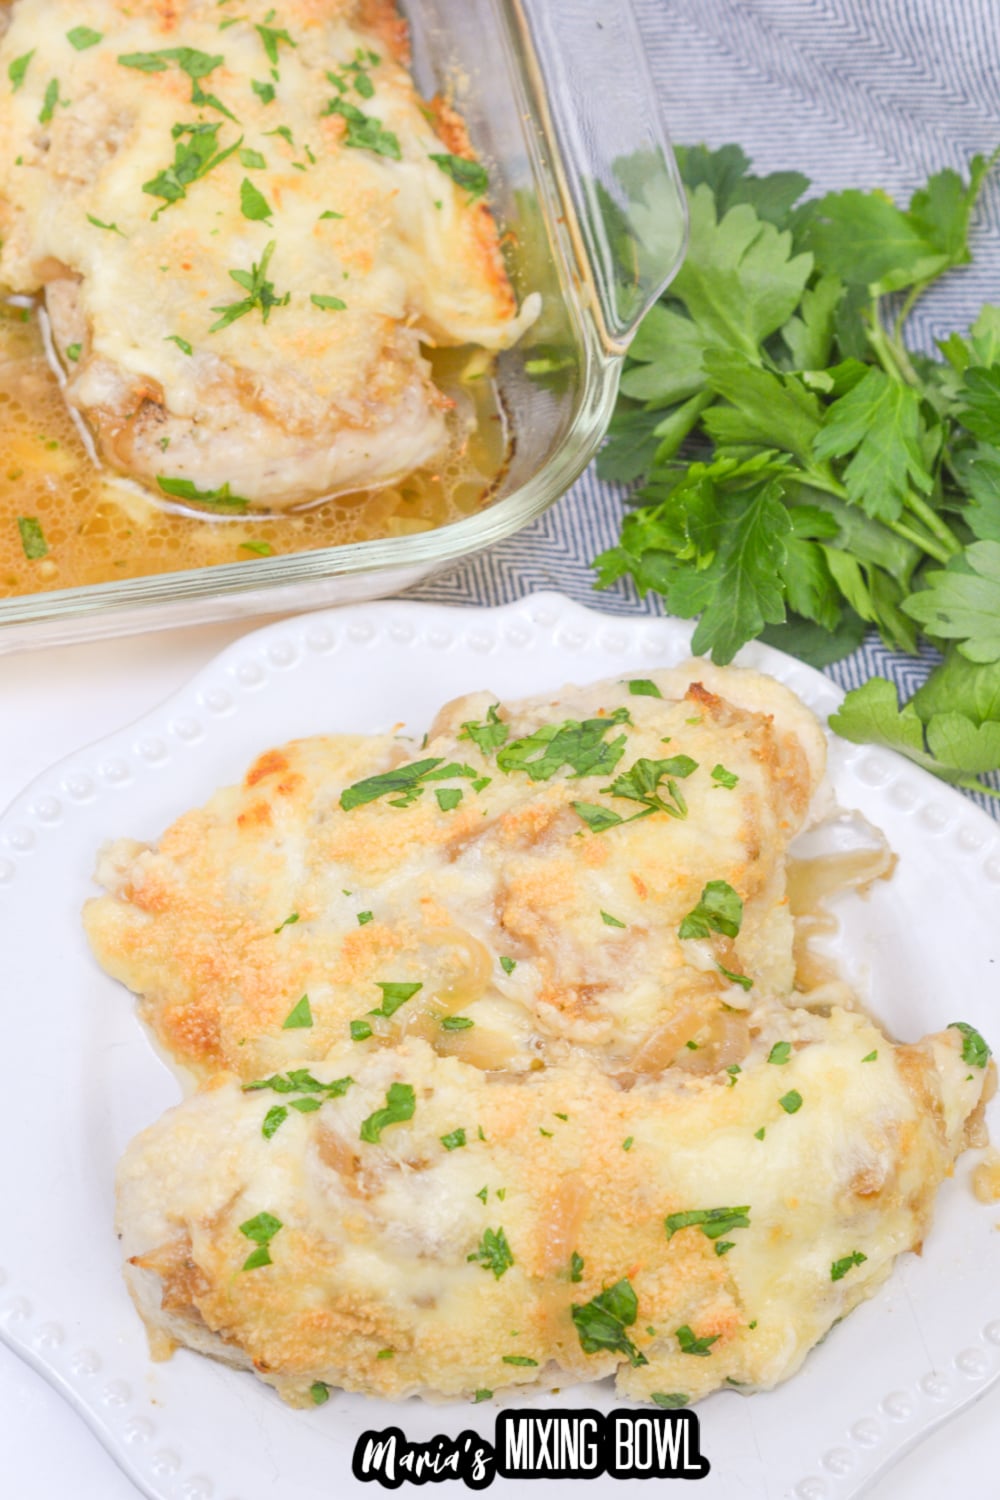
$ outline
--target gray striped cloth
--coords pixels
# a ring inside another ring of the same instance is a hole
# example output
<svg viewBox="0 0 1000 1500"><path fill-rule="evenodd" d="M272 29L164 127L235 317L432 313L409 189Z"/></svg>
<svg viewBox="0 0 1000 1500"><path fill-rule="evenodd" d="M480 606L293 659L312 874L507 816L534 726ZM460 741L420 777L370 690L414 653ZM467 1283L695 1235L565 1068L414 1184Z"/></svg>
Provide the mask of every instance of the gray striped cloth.
<svg viewBox="0 0 1000 1500"><path fill-rule="evenodd" d="M931 173L949 165L961 169L976 152L988 155L1000 142L1000 0L633 0L670 133L677 143L741 144L759 172L796 168L811 178L816 191L880 186L904 201ZM556 589L580 602L616 613L663 613L658 599L639 600L626 583L595 595L590 560L616 542L623 508L622 492L599 481L591 468L558 504L515 538L419 587L416 596L445 603L489 605L505 603L541 588ZM936 338L970 325L983 302L1000 303L1000 171L987 184L972 236L975 262L929 293L910 320L912 341L931 352ZM857 652L826 670L846 690L877 674L891 679L908 695L925 679L937 656L930 650L919 660L888 651L873 633ZM1000 801L975 795L974 799L1000 820Z"/></svg>

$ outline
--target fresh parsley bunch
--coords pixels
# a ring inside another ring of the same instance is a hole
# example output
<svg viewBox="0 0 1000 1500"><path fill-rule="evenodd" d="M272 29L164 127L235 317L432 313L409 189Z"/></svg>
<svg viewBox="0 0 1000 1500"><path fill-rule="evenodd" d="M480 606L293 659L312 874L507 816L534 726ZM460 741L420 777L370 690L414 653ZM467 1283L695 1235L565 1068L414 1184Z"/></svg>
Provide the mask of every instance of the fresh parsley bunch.
<svg viewBox="0 0 1000 1500"><path fill-rule="evenodd" d="M967 336L951 333L934 359L908 350L904 332L915 302L940 276L971 261L968 239L973 207L993 159L973 158L967 180L951 169L935 174L903 210L881 191L850 190L802 201L810 182L796 171L754 176L741 148L678 150L690 211L690 245L685 263L664 298L648 313L633 344L599 471L606 480L641 482L617 546L596 558L599 588L630 574L642 592L657 591L675 616L699 619L692 646L723 664L756 636L820 666L849 653L873 624L890 648L917 654L923 637L946 653L944 661L902 710L892 685L878 677L851 694L831 723L847 739L890 745L954 784L989 791L976 777L1000 767L1000 308L985 305Z"/></svg>

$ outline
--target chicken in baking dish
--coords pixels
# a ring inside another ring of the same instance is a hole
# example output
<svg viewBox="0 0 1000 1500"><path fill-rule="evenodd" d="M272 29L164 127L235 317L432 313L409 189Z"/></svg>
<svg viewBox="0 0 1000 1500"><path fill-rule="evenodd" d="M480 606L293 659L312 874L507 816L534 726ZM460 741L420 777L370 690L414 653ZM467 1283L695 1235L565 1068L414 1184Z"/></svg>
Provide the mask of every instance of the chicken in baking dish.
<svg viewBox="0 0 1000 1500"><path fill-rule="evenodd" d="M258 757L242 781L176 821L154 849L124 839L103 852L98 874L109 893L88 903L84 922L101 965L142 997L142 1014L170 1056L202 1077L225 1067L248 1079L306 1058L317 1059L348 1037L382 1046L413 1035L479 1068L525 1070L555 1063L573 1047L586 1048L611 1072L654 1076L677 1059L693 1073L740 1062L749 1038L748 1010L755 997L790 995L794 984L793 923L786 897L785 855L823 772L825 745L816 722L783 687L759 675L700 663L635 682L612 681L504 706L487 693L461 698L441 711L424 747L396 735L323 737L296 742Z"/></svg>
<svg viewBox="0 0 1000 1500"><path fill-rule="evenodd" d="M17 0L5 10L0 70L11 81L0 97L0 277L15 293L43 293L69 402L84 419L105 462L162 494L220 507L281 509L322 496L387 483L433 460L446 448L449 401L433 383L421 344L473 344L494 351L512 344L536 310L533 296L519 315L486 200L488 174L474 158L462 121L444 101L422 102L408 71L407 34L391 0L288 0L278 15L261 0L220 7L215 0Z"/></svg>

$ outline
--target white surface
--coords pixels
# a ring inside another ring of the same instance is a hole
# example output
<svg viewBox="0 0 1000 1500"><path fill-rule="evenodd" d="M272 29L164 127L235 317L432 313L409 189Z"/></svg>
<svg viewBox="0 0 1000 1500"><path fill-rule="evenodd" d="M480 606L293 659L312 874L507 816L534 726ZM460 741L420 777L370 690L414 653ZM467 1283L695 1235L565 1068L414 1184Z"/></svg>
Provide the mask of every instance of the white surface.
<svg viewBox="0 0 1000 1500"><path fill-rule="evenodd" d="M4 731L0 765L0 801L44 762L140 714L236 633L228 626L105 644L0 662L0 698ZM77 1500L134 1500L135 1491L116 1471L74 1415L4 1350L0 1350L0 1429L6 1494L17 1500L48 1500L70 1494ZM983 1493L982 1478L995 1464L995 1444L988 1435L1000 1412L1000 1396L996 1392L933 1437L869 1492L879 1500L930 1500L965 1480ZM923 842L939 876L955 841L947 829ZM591 677L605 669L588 651L585 662L576 657L561 675ZM905 803L908 789L924 796L928 783L907 769L893 793ZM703 1408L703 1446L710 1459L719 1449L713 1438L714 1418L711 1406ZM630 634L653 623L616 620L608 632ZM839 1387L864 1385L864 1355L859 1368L844 1375ZM953 813L952 797L935 787L932 801ZM498 680L493 661L482 661L479 681ZM247 742L233 768L234 775L258 746ZM967 822L963 804L957 810L970 833L983 828L977 817ZM858 785L870 804L884 794ZM829 1495L845 1493L838 1481L828 1480ZM996 1286L997 1253L991 1251L991 1279ZM227 1474L221 1474L215 1494L222 1500ZM329 1494L342 1489L330 1470ZM815 1385L807 1368L800 1380ZM248 1490L243 1500L256 1500L256 1491ZM983 916L990 897L983 892ZM825 1406L836 1405L834 1390ZM936 920L944 932L944 912ZM464 612L454 618L472 623ZM276 737L269 724L265 738Z"/></svg>

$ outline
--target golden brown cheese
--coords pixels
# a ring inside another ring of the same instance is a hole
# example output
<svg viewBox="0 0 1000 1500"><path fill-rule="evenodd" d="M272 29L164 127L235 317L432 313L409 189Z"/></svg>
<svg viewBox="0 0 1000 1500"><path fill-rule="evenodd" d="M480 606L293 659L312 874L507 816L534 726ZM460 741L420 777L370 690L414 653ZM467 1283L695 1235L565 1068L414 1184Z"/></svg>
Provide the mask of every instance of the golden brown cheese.
<svg viewBox="0 0 1000 1500"><path fill-rule="evenodd" d="M460 176L472 153L460 122L442 105L424 106L409 75L405 29L389 0L288 0L278 15L262 0L220 8L215 0L181 0L169 5L108 0L14 0L0 50L0 192L3 234L0 278L19 294L44 291L70 405L83 415L108 464L155 487L163 477L176 497L283 507L315 497L388 482L434 459L445 448L448 401L433 384L420 344L477 344L489 349L508 347L535 313L536 297L519 317L500 254L496 228L475 180L471 192Z"/></svg>
<svg viewBox="0 0 1000 1500"><path fill-rule="evenodd" d="M104 853L99 876L110 893L88 904L85 919L93 950L104 967L142 997L142 1013L171 1057L202 1076L224 1067L249 1080L298 1059L319 1059L362 1027L379 1046L414 1034L482 1069L526 1069L556 1062L578 1045L619 1075L655 1075L676 1060L695 1073L738 1062L750 1043L750 1008L792 993L792 924L785 893L785 852L823 771L824 742L814 719L779 685L756 674L698 664L651 674L660 697L632 694L626 681L612 681L496 709L491 694L474 695L441 712L426 748L392 736L315 738L260 755L243 780L174 823L154 850L123 841ZM516 742L568 723L595 723L606 765L576 776L571 755L542 780L503 761ZM410 802L391 793L344 809L341 793L370 776L422 762L447 773ZM737 934L716 927L699 939L679 935L707 886L726 886L743 905ZM655 808L613 790L617 778L655 761ZM623 820L596 833L580 808ZM399 1006L382 985L418 987ZM441 1021L457 1013L475 1025L451 1031ZM494 712L506 745L489 746ZM462 723L484 724L479 744Z"/></svg>
<svg viewBox="0 0 1000 1500"><path fill-rule="evenodd" d="M885 1279L897 1254L924 1240L935 1191L962 1147L964 1126L981 1096L988 1070L962 1061L962 1034L952 1029L912 1047L895 1047L861 1015L836 1010L826 1018L801 1009L768 1019L736 1077L686 1078L675 1071L624 1091L583 1056L538 1073L492 1078L413 1039L391 1050L342 1046L330 1060L248 1091L232 1075L219 1078L135 1139L118 1171L118 1216L132 1293L147 1323L158 1335L253 1369L290 1401L306 1401L313 1381L395 1399L423 1391L455 1396L565 1376L584 1380L615 1374L621 1393L645 1400L660 1392L694 1400L727 1383L767 1389L794 1372L812 1344ZM595 1339L594 1303L610 1295L617 1322ZM380 1118L394 1091L409 1105ZM722 1234L704 1212L730 1213ZM783 1041L788 1060L768 1061Z"/></svg>

